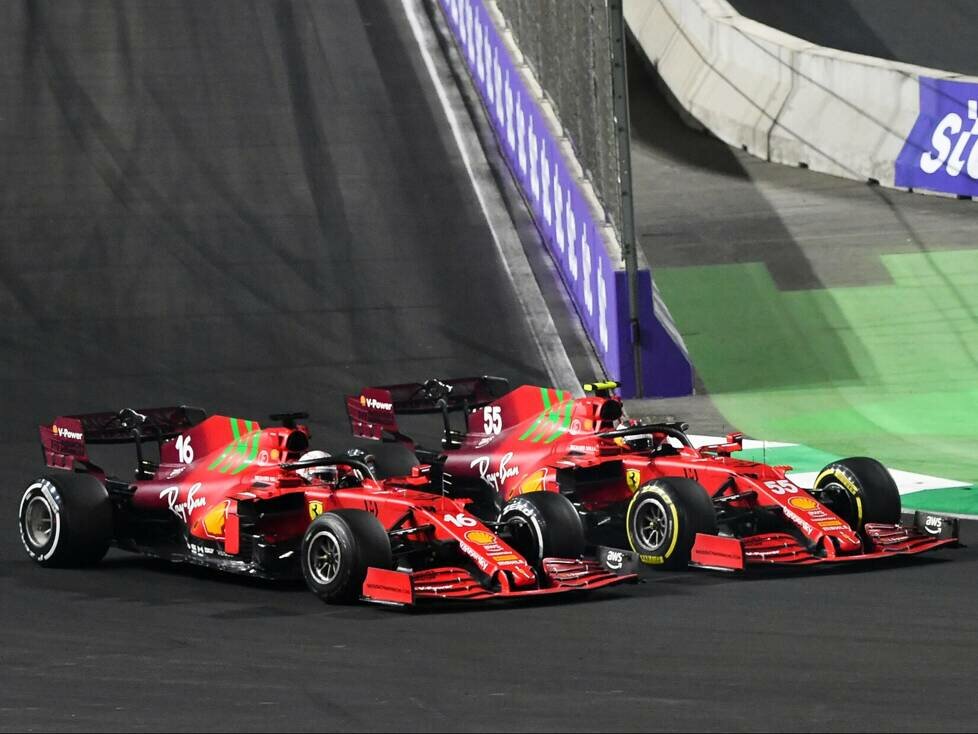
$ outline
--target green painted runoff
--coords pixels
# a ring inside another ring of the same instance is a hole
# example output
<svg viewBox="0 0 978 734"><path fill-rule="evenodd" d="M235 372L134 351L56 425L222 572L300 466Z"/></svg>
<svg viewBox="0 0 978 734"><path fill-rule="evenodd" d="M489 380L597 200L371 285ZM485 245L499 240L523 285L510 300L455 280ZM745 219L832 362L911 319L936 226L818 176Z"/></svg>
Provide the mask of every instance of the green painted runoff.
<svg viewBox="0 0 978 734"><path fill-rule="evenodd" d="M978 484L978 250L883 255L883 263L892 277L892 284L802 291L779 291L763 263L656 269L655 279L681 330L703 383L726 418L746 433L771 440L797 442L837 456L869 455L890 467ZM964 490L940 490L958 496Z"/></svg>

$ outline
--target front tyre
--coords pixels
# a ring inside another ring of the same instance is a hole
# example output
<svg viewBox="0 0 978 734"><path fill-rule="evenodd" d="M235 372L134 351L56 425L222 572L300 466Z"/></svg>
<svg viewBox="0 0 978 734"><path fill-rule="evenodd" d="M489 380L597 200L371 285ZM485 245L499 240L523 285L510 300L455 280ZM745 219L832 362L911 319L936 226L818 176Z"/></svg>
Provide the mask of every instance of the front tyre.
<svg viewBox="0 0 978 734"><path fill-rule="evenodd" d="M62 567L74 567L94 565L105 556L113 537L113 514L111 502L103 484L92 475L83 473L58 473L36 479L25 491L20 502L18 517L21 540L29 556L43 566Z"/></svg>
<svg viewBox="0 0 978 734"><path fill-rule="evenodd" d="M389 538L382 524L370 513L360 510L343 509L324 513L312 521L304 535L301 548L300 564L303 576L309 588L323 600L330 603L341 603L354 601L359 598L369 567L390 569L394 566Z"/></svg>
<svg viewBox="0 0 978 734"><path fill-rule="evenodd" d="M687 566L697 533L717 534L716 515L708 493L699 483L686 478L672 477L654 480L643 484L632 497L626 513L626 527L629 543L643 563L667 570L681 569Z"/></svg>
<svg viewBox="0 0 978 734"><path fill-rule="evenodd" d="M586 541L584 528L580 516L572 503L565 496L552 492L541 491L519 495L504 506L499 520L506 524L509 542L530 564L539 566L543 559L548 557L577 558L583 555Z"/></svg>
<svg viewBox="0 0 978 734"><path fill-rule="evenodd" d="M862 532L867 523L897 524L900 520L902 503L897 485L886 468L877 460L865 457L855 457L841 460L827 465L817 476L813 492L819 500L849 524L857 532Z"/></svg>

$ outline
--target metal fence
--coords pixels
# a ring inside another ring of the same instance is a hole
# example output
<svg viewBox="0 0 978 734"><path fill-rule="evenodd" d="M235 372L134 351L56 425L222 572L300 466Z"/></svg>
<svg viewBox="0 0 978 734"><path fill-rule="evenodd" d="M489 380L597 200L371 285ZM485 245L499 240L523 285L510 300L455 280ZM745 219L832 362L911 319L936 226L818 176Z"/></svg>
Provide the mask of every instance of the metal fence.
<svg viewBox="0 0 978 734"><path fill-rule="evenodd" d="M560 121L613 226L621 239L622 213L618 144L613 110L612 63L609 39L608 0L497 0L497 4L527 61L547 96L553 103Z"/></svg>

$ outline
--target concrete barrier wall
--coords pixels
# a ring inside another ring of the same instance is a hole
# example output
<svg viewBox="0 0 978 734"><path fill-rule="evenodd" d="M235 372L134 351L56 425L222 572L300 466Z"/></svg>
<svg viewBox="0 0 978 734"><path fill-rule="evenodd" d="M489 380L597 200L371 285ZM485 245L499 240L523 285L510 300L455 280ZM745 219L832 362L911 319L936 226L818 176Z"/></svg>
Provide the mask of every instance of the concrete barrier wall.
<svg viewBox="0 0 978 734"><path fill-rule="evenodd" d="M872 180L888 186L970 196L977 182L968 175L967 160L976 147L969 114L969 99L978 99L978 79L821 47L750 20L738 14L726 0L625 0L626 21L630 30L681 106L707 129L726 142L767 160L860 180ZM953 80L964 86L938 113L921 102L945 80ZM930 175L925 156L940 157L947 137L952 149L946 156L952 166L944 175ZM957 114L963 125L951 124L935 139L937 128L950 114ZM963 175L954 174L954 160L964 160ZM898 173L897 159L902 160L902 173ZM960 144L959 156L951 155Z"/></svg>
<svg viewBox="0 0 978 734"><path fill-rule="evenodd" d="M618 243L588 182L552 109L524 62L492 0L438 0L487 112L501 150L528 203L535 222L609 376L620 379L624 396L634 396L636 383L632 355L627 280ZM692 370L684 349L662 324L654 307L651 276L647 268L638 274L642 310L640 324L643 365L643 384L646 395L675 396L692 393Z"/></svg>

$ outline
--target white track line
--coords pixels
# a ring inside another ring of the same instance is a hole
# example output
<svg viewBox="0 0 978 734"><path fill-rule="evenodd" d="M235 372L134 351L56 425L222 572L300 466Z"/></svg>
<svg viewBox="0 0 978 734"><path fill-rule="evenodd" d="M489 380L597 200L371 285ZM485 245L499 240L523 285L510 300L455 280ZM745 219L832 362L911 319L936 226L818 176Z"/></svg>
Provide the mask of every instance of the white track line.
<svg viewBox="0 0 978 734"><path fill-rule="evenodd" d="M466 110L440 50L435 33L426 19L422 21L419 12L420 0L401 0L406 16L439 99L502 262L519 300L531 334L538 348L544 366L553 384L570 389L577 396L584 395L533 273L517 233L494 182L490 167L475 131L461 123L456 110Z"/></svg>

